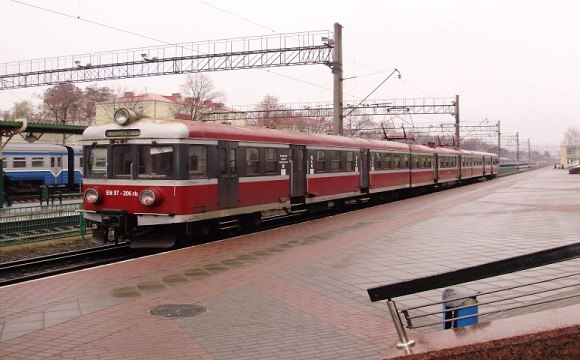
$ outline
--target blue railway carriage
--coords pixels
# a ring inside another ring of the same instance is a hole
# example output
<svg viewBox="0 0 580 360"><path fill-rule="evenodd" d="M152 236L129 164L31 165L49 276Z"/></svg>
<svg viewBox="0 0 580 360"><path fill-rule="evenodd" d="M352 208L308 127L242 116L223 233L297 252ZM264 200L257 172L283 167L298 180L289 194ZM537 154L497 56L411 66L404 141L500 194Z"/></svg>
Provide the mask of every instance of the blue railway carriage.
<svg viewBox="0 0 580 360"><path fill-rule="evenodd" d="M10 178L12 190L17 193L20 192L37 191L40 185L51 186L64 186L72 188L80 186L83 164L82 150L80 146L74 146L49 144L7 143L2 152L4 173Z"/></svg>

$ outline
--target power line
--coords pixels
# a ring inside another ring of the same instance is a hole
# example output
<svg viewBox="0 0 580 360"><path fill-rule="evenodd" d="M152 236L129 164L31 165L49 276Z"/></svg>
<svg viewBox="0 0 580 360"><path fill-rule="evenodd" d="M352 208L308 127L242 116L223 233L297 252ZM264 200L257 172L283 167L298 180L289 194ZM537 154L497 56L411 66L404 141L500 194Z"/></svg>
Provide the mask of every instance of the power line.
<svg viewBox="0 0 580 360"><path fill-rule="evenodd" d="M12 2L22 5L34 8L40 10L55 14L84 22L106 28L112 30L121 32L135 36L162 43L168 45L172 44L171 43L158 39L145 35L137 33L109 25L97 22L92 20L81 18L80 15L76 16L61 12L53 10L39 6L16 0L9 0Z"/></svg>
<svg viewBox="0 0 580 360"><path fill-rule="evenodd" d="M244 17L232 12L219 7L202 0L198 0L198 2L215 9L242 20L262 28L272 32L274 33L278 33L279 32L275 30L267 27L261 24Z"/></svg>

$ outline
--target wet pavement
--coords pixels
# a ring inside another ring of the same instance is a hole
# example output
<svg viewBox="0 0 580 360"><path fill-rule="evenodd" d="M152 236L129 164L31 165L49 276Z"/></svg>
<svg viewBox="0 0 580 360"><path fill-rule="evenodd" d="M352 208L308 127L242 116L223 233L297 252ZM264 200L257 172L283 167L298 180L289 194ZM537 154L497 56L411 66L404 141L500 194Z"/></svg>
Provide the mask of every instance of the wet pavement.
<svg viewBox="0 0 580 360"><path fill-rule="evenodd" d="M0 288L0 358L17 359L274 359L380 359L385 352L393 348L398 339L384 303L370 303L366 288L447 271L577 242L580 231L580 178L563 171L546 168L313 221L139 259L11 286ZM580 262L565 263L523 274L514 274L468 285L478 289L510 285L534 278L577 270ZM400 299L403 307L440 297L440 290ZM159 316L150 312L165 305L178 316ZM191 311L190 304L204 311Z"/></svg>

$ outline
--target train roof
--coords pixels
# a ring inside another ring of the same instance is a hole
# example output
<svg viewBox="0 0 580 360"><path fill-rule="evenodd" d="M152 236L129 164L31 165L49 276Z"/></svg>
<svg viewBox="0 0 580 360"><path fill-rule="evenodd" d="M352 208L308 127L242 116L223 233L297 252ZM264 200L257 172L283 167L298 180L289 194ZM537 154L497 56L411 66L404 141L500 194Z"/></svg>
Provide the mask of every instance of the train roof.
<svg viewBox="0 0 580 360"><path fill-rule="evenodd" d="M401 143L376 140L353 138L339 136L307 133L248 126L237 126L222 124L205 123L201 122L184 120L164 120L144 118L125 126L121 126L113 123L89 127L83 132L83 142L99 141L114 138L106 135L117 132L121 134L138 129L140 134L128 137L135 139L192 139L215 140L225 140L247 142L262 142L280 144L291 144L325 146L332 146L348 148L359 147L367 147L400 150L408 149L409 145Z"/></svg>
<svg viewBox="0 0 580 360"><path fill-rule="evenodd" d="M57 144L43 143L29 143L9 142L4 146L3 151L4 153L15 152L66 152L65 145ZM81 145L66 145L66 146L70 146L76 151L81 151Z"/></svg>
<svg viewBox="0 0 580 360"><path fill-rule="evenodd" d="M246 126L239 126L184 120L168 120L148 118L143 118L124 126L112 123L88 127L83 133L83 142L96 142L106 140L110 140L124 136L129 139L156 140L184 140L189 139L212 140L224 140L244 142L256 142L278 144L287 144L308 145L321 147L366 148L399 151L406 151L410 149L414 152L429 153L441 153L456 154L460 152L472 154L477 153L468 151L442 148L435 148L423 145L412 145L391 141L344 137L344 136L329 135ZM494 155L489 153L478 153L479 154Z"/></svg>

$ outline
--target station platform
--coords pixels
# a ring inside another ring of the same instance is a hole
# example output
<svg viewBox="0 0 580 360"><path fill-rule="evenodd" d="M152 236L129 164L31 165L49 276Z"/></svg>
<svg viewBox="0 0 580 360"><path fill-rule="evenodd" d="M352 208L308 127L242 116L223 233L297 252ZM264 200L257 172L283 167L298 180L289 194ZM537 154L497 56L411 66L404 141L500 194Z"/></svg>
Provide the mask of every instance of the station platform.
<svg viewBox="0 0 580 360"><path fill-rule="evenodd" d="M381 359L394 350L398 338L385 303L371 303L366 290L371 287L443 272L577 242L580 229L580 175L569 175L567 171L545 168L304 223L77 272L0 288L0 359L373 359ZM574 309L566 319L567 324L580 324L578 305L571 304ZM517 276L504 281L518 281Z"/></svg>

